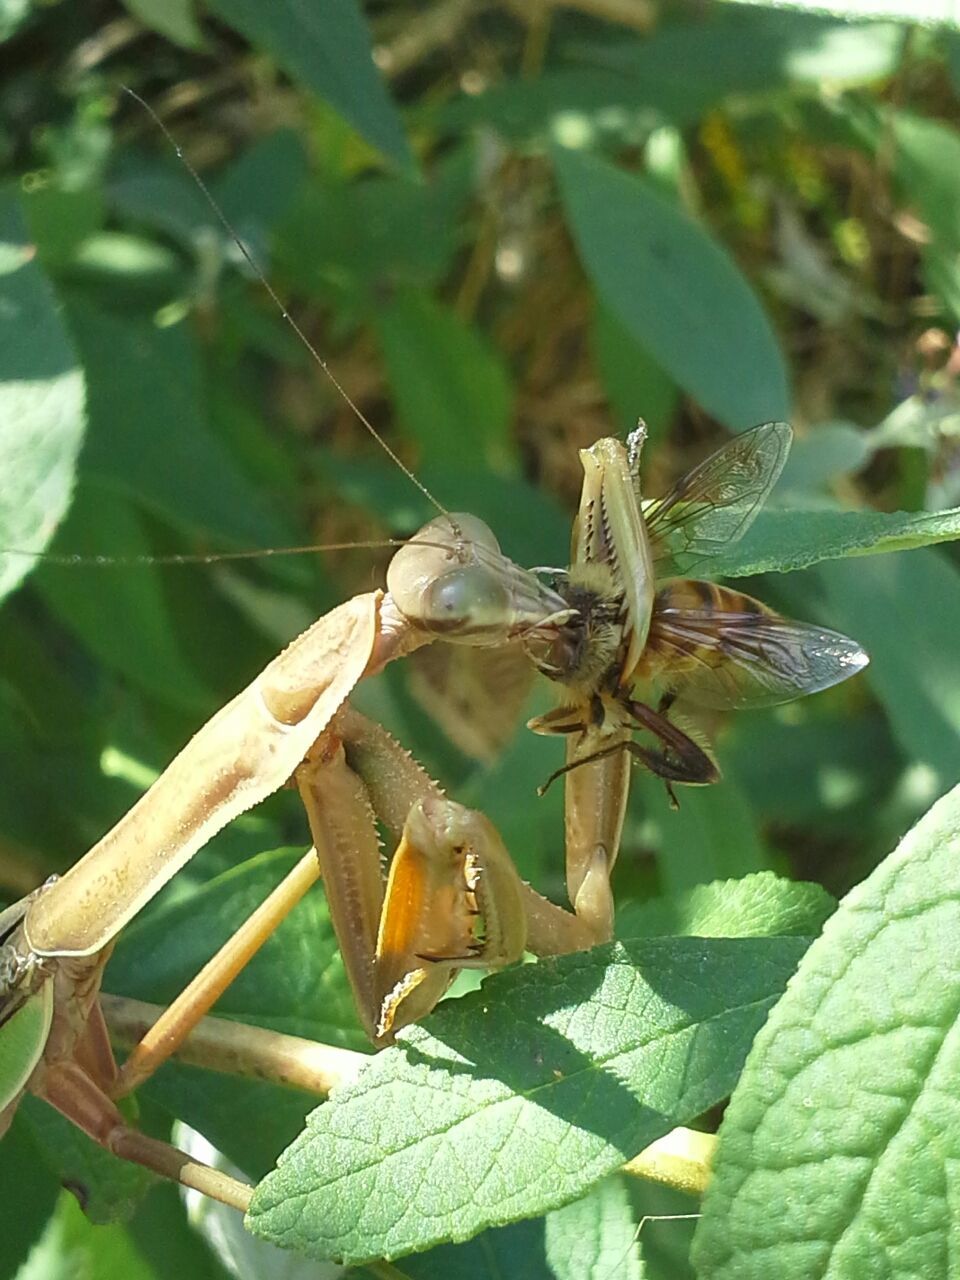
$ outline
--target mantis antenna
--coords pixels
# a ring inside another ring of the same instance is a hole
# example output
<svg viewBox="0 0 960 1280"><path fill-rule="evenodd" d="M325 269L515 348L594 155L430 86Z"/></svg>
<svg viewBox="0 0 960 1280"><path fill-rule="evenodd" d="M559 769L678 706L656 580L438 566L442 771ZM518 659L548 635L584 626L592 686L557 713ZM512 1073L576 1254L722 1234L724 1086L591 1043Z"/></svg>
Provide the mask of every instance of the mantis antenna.
<svg viewBox="0 0 960 1280"><path fill-rule="evenodd" d="M458 548L466 540L457 520L399 456L360 408L284 303L253 255L219 205L205 181L154 108L140 95L126 84L121 89L145 111L172 149L191 177L218 221L288 325L344 402L369 434L397 467L439 513L448 520ZM3 550L3 555L24 556L65 567L135 567L143 565L200 565L242 560L299 555L319 551L336 551L363 548L402 547L406 540L396 538L325 544L305 544L285 547L248 549L224 552L198 553L147 554L130 556L74 554L9 548Z"/></svg>
<svg viewBox="0 0 960 1280"><path fill-rule="evenodd" d="M166 125L151 105L129 86L121 85L121 89L147 113L193 179L218 221L235 245L286 322L345 403L384 452L440 514L450 519L450 514L425 485L401 459L348 393L327 362L289 311L246 245L215 199L206 183ZM460 538L460 532L454 523L454 532Z"/></svg>

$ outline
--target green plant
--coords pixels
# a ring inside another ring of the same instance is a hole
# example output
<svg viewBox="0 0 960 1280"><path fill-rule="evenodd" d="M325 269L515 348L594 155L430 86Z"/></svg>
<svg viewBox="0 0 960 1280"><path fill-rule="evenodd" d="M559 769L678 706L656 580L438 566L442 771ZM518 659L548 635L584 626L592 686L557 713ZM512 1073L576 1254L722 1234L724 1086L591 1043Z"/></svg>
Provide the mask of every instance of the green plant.
<svg viewBox="0 0 960 1280"><path fill-rule="evenodd" d="M140 1092L143 1124L159 1133L186 1119L256 1178L297 1145L259 1192L251 1228L302 1252L396 1261L405 1276L497 1274L568 1277L641 1274L668 1275L948 1275L952 1198L951 1063L960 705L956 347L959 182L956 31L804 13L720 5L695 18L681 6L636 11L636 28L572 4L527 15L507 5L369 6L373 39L350 0L324 7L217 0L205 12L132 0L128 9L10 8L5 20L0 348L0 547L115 558L104 567L0 556L5 602L0 638L0 884L13 899L87 849L194 730L303 623L377 578L378 552L173 566L156 557L402 536L431 514L308 362L151 122L118 88L128 82L160 111L348 391L444 504L485 517L523 565L563 562L579 475L576 448L646 417L655 492L731 430L789 417L800 437L774 504L717 567L778 607L844 629L872 655L866 675L805 705L733 718L719 736L720 786L684 792L673 815L656 781L638 774L616 886L623 910L614 947L500 975L410 1033L301 1127L314 1099L170 1065ZM46 1109L25 1106L3 1146L3 1264L12 1272L48 1224L33 1267L88 1251L100 1274L216 1273L166 1190L153 1189L127 1225L92 1233L55 1199L58 1178L83 1185L89 1212L110 1219L136 1204L142 1179L92 1156ZM169 1000L305 840L295 810L281 797L227 831L123 937L106 976L108 990ZM497 760L481 764L446 742L402 677L390 673L361 697L458 797L493 817L526 878L560 896L561 794L533 795L559 759L549 743L512 729ZM361 1047L321 900L309 898L223 1000L226 1013L323 1041ZM698 1207L615 1171L661 1132L707 1114L734 1091L691 1264L684 1223L636 1225L642 1215ZM801 962L836 897L863 880Z"/></svg>

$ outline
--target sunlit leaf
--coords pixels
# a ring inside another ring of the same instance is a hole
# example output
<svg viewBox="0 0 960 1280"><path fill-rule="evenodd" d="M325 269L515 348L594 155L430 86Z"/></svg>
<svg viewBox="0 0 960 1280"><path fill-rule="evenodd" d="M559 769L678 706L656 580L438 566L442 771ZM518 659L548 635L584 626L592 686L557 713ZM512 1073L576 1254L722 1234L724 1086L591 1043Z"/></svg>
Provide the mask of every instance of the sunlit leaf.
<svg viewBox="0 0 960 1280"><path fill-rule="evenodd" d="M801 1278L911 1274L946 1276L954 1245L952 1176L960 1139L957 1120L942 1100L955 1097L960 1079L956 1050L956 980L960 957L960 789L938 802L875 873L850 893L807 954L787 993L758 1037L721 1128L720 1143L694 1247L699 1277L766 1280L772 1274Z"/></svg>
<svg viewBox="0 0 960 1280"><path fill-rule="evenodd" d="M673 935L746 937L750 936L814 936L835 908L835 902L825 890L813 883L798 883L765 871L748 875L738 880L717 881L696 886L686 892L641 903L629 903L617 914L617 934L622 937L645 937Z"/></svg>
<svg viewBox="0 0 960 1280"><path fill-rule="evenodd" d="M824 0L815 6L817 11L853 21L865 19L884 18L909 22L957 25L960 20L954 0L920 0L915 4L908 0ZM811 7L807 0L774 0L773 7L809 11ZM756 0L726 0L727 3L756 3Z"/></svg>
<svg viewBox="0 0 960 1280"><path fill-rule="evenodd" d="M369 35L361 10L355 0L327 0L321 8L302 0L278 0L266 6L256 0L210 0L210 9L259 48L269 51L287 73L326 100L371 143L404 169L413 168L413 159L398 116L374 63Z"/></svg>
<svg viewBox="0 0 960 1280"><path fill-rule="evenodd" d="M378 1055L355 1084L342 1089L311 1115L307 1129L258 1188L247 1220L258 1235L316 1257L339 1257L355 1261L401 1254L560 1206L579 1196L651 1141L719 1100L734 1083L740 1060L806 944L799 939L673 939L621 944L514 970L490 979L479 991L445 1005L424 1026L408 1029L397 1046Z"/></svg>
<svg viewBox="0 0 960 1280"><path fill-rule="evenodd" d="M789 401L786 369L776 338L755 294L732 259L710 234L646 182L595 157L556 147L553 153L564 201L581 256L602 301L680 387L729 427L739 431L762 421L788 417Z"/></svg>
<svg viewBox="0 0 960 1280"><path fill-rule="evenodd" d="M786 510L772 509L761 511L746 534L709 562L711 576L736 577L771 571L786 571L804 568L822 561L866 556L881 552L894 552L960 538L960 508L937 512L893 512L838 510Z"/></svg>
<svg viewBox="0 0 960 1280"><path fill-rule="evenodd" d="M9 194L0 203L0 453L0 551L40 552L47 545L70 502L85 423L83 374L46 279L34 260L35 249L29 244L18 204ZM11 591L36 564L30 554L0 556L0 597Z"/></svg>

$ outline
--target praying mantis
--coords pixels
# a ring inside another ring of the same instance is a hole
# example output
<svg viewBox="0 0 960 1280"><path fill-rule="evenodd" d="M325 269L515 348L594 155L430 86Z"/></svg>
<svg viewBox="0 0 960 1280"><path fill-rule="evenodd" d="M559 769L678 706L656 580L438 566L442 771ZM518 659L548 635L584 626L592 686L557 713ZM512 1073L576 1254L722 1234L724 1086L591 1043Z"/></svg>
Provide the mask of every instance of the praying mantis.
<svg viewBox="0 0 960 1280"><path fill-rule="evenodd" d="M360 594L315 622L199 731L136 806L66 874L0 914L0 1130L26 1090L48 1101L106 1148L242 1209L250 1190L131 1128L114 1104L174 1050L256 944L317 878L322 878L361 1024L378 1046L434 1008L459 968L495 968L518 960L526 949L541 955L579 950L612 937L612 874L620 842L633 758L672 786L714 782L719 771L695 724L698 710L769 704L827 687L858 671L867 660L854 641L824 629L786 621L740 593L681 576L684 566L743 533L776 481L789 447L790 428L774 422L738 437L645 510L638 491L643 428L626 445L608 438L583 451L584 482L569 569L530 572L504 557L491 531L473 516L443 512L394 555L384 590ZM570 913L549 902L521 880L495 829L482 815L451 801L387 733L349 706L359 681L432 642L518 651L562 692L559 707L530 723L535 732L565 734L566 858ZM273 910L216 963L209 980L190 991L117 1070L98 997L103 970L117 934L217 831L289 781L297 786L314 844L277 893ZM384 883L374 814L397 839Z"/></svg>

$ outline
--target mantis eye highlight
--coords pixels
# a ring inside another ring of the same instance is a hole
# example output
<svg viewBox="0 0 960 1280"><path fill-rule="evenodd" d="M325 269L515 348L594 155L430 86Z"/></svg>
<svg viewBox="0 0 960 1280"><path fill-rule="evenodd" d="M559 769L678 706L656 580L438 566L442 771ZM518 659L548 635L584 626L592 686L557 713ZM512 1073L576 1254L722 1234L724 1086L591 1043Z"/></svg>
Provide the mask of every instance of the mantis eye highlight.
<svg viewBox="0 0 960 1280"><path fill-rule="evenodd" d="M480 565L468 565L451 571L432 583L421 595L421 625L446 634L456 634L463 631L477 632L503 629L509 616L511 605L510 593L503 583L490 569Z"/></svg>

